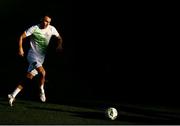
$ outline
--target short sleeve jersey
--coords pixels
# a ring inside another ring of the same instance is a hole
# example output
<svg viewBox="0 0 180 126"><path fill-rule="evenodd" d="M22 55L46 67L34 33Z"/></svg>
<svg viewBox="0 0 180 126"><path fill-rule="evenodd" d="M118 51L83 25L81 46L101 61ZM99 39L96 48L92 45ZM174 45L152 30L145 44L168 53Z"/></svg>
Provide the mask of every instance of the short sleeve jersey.
<svg viewBox="0 0 180 126"><path fill-rule="evenodd" d="M53 36L51 35L55 35L57 38L59 35L59 34L54 26L50 25L48 25L48 27L44 29L40 29L39 25L35 25L31 27L25 31L27 37L31 35L30 40L30 47L31 51L34 51L36 53L45 54L48 45L51 37Z"/></svg>

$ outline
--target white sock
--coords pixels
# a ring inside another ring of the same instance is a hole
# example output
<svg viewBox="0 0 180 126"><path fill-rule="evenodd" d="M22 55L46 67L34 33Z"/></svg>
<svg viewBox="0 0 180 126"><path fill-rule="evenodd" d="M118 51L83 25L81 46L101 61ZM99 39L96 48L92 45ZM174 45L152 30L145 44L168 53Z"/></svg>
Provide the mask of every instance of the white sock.
<svg viewBox="0 0 180 126"><path fill-rule="evenodd" d="M44 93L44 86L43 83L40 87L41 93Z"/></svg>
<svg viewBox="0 0 180 126"><path fill-rule="evenodd" d="M12 95L15 99L16 95L22 90L20 88L16 88L12 94Z"/></svg>

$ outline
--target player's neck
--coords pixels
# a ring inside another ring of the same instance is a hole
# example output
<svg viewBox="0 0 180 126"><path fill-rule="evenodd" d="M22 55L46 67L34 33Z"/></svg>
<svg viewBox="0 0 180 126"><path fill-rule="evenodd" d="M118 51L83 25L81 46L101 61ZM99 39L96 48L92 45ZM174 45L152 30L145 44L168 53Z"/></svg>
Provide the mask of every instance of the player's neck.
<svg viewBox="0 0 180 126"><path fill-rule="evenodd" d="M41 24L39 26L40 29L44 29L48 28L49 24L48 26L45 26Z"/></svg>

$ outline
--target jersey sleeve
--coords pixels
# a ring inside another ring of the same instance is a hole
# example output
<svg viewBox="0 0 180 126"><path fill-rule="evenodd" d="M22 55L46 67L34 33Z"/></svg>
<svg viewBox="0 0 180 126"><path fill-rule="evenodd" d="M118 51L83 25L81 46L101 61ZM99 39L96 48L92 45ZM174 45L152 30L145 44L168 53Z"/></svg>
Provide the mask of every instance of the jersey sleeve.
<svg viewBox="0 0 180 126"><path fill-rule="evenodd" d="M26 30L25 31L27 37L31 35L34 31L36 27L37 26L32 26Z"/></svg>
<svg viewBox="0 0 180 126"><path fill-rule="evenodd" d="M54 26L53 28L52 26L52 35L55 35L56 37L60 36L60 35Z"/></svg>

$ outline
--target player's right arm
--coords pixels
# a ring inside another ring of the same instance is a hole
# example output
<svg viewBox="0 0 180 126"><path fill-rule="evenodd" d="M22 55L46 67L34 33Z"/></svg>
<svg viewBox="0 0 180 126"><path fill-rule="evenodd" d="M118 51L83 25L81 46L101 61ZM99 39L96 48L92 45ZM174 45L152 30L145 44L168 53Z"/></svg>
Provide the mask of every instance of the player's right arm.
<svg viewBox="0 0 180 126"><path fill-rule="evenodd" d="M19 50L18 54L23 57L24 56L23 43L24 38L26 38L26 32L23 32L20 37L19 40Z"/></svg>

